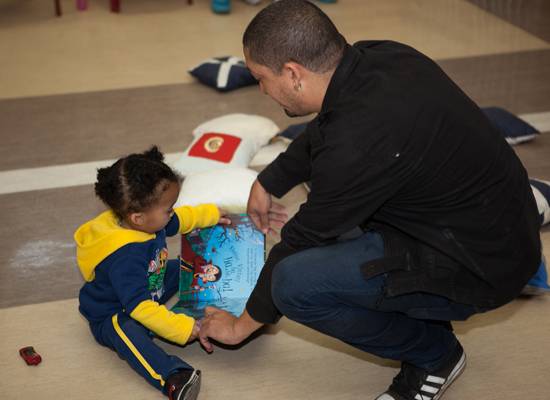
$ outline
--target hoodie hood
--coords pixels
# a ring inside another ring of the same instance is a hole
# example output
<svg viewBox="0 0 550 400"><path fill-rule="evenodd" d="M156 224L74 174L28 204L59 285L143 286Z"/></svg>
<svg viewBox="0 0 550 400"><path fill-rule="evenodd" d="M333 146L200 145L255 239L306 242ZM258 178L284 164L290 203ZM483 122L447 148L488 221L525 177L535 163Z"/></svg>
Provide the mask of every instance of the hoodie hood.
<svg viewBox="0 0 550 400"><path fill-rule="evenodd" d="M154 239L157 235L133 230L125 229L118 225L120 220L112 210L103 213L93 220L81 226L76 232L74 236L77 246L77 258L80 269L86 281L91 282L95 277L95 269L98 264L115 251L129 243L139 243Z"/></svg>

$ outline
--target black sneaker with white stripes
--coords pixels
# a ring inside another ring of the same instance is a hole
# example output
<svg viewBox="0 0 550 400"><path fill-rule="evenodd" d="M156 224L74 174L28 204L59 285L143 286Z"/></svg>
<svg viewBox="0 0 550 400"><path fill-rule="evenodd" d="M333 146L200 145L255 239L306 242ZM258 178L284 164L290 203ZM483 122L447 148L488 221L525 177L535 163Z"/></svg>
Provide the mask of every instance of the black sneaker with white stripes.
<svg viewBox="0 0 550 400"><path fill-rule="evenodd" d="M166 393L170 400L195 400L197 399L201 384L201 370L196 370L190 371L186 370L182 370L176 372L169 376L165 384Z"/></svg>
<svg viewBox="0 0 550 400"><path fill-rule="evenodd" d="M401 371L394 379L392 384L386 392L375 399L378 400L438 400L451 383L455 380L466 365L466 354L458 341L450 358L440 371L428 374L427 370L405 363L402 364Z"/></svg>

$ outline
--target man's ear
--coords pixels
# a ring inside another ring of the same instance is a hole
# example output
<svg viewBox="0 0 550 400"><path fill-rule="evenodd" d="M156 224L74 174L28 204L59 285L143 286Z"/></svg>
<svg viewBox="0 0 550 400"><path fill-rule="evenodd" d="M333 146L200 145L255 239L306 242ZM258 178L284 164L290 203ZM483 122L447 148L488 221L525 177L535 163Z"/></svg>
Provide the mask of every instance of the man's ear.
<svg viewBox="0 0 550 400"><path fill-rule="evenodd" d="M302 66L294 62L288 62L284 64L284 69L285 73L287 73L290 79L297 84L299 84L302 78Z"/></svg>
<svg viewBox="0 0 550 400"><path fill-rule="evenodd" d="M143 222L143 214L141 213L132 213L130 216L130 220L132 223L133 224L137 226L142 226Z"/></svg>

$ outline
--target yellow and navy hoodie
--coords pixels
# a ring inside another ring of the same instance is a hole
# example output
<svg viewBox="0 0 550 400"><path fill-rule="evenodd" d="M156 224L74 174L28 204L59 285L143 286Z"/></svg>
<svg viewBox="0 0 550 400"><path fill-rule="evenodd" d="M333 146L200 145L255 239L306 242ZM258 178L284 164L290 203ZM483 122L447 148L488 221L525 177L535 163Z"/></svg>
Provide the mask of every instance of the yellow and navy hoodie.
<svg viewBox="0 0 550 400"><path fill-rule="evenodd" d="M178 344L185 344L193 330L194 319L182 314L175 314L159 303L165 291L164 280L167 262L167 254L166 237L187 233L195 229L214 225L219 222L219 212L214 204L204 204L196 207L185 206L176 209L173 217L164 229L154 234L125 229L119 225L120 220L112 210L105 212L79 228L74 236L77 243L77 258L80 269L87 281L81 289L79 297L79 311L92 324L100 323L123 311L158 335Z"/></svg>

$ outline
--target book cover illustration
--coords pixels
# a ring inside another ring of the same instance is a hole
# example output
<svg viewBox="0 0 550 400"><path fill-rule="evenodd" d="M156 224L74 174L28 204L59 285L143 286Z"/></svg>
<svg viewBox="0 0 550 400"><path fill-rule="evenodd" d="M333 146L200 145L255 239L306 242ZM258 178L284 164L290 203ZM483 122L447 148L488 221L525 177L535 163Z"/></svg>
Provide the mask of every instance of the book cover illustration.
<svg viewBox="0 0 550 400"><path fill-rule="evenodd" d="M231 225L218 225L202 229L197 229L181 237L179 297L179 301L172 307L171 311L185 314L194 318L203 318L206 306L211 305L227 311L237 316L241 315L245 308L248 299L255 285L265 261L265 237L245 214L227 215L231 221Z"/></svg>

